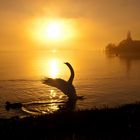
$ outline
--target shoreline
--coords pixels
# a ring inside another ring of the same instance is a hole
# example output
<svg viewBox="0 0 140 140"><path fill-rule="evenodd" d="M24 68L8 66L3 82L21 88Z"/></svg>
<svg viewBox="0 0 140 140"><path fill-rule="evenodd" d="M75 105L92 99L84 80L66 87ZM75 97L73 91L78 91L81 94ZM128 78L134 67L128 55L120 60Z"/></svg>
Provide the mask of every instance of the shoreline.
<svg viewBox="0 0 140 140"><path fill-rule="evenodd" d="M59 111L55 113L51 114L36 116L24 117L26 118L13 117L9 119L0 119L0 131L2 136L5 137L16 139L20 138L21 139L33 138L34 139L52 139L52 140L56 139L56 137L59 139L72 139L73 135L76 139L90 139L88 138L95 139L130 139L136 139L134 138L140 139L140 102L139 102L132 104L128 104L116 107L117 108L110 108L106 107L102 109L98 109L96 108L88 110L70 111Z"/></svg>

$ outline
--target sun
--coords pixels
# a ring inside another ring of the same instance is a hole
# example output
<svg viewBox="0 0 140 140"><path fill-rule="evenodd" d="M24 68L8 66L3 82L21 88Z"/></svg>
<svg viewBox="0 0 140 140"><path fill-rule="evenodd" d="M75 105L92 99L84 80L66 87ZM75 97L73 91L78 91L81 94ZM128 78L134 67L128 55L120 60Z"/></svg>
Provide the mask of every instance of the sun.
<svg viewBox="0 0 140 140"><path fill-rule="evenodd" d="M51 22L53 23L49 23L46 27L46 32L45 30L46 34L46 37L51 40L53 40L62 39L63 37L64 30L63 32L64 29L62 28L65 27L61 24L56 22Z"/></svg>
<svg viewBox="0 0 140 140"><path fill-rule="evenodd" d="M32 22L32 27L30 29L30 33L33 39L38 42L41 43L49 43L47 42L55 43L72 39L73 37L74 39L75 34L75 30L73 26L72 21L69 21L65 19L37 19Z"/></svg>

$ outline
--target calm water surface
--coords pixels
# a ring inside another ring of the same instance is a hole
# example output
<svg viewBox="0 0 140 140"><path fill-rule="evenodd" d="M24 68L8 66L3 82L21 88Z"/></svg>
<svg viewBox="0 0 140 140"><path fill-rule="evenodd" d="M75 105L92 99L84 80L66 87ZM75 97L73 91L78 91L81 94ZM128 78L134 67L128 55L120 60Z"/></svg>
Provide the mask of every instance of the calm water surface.
<svg viewBox="0 0 140 140"><path fill-rule="evenodd" d="M75 75L74 84L76 88L78 95L82 95L86 98L83 100L78 100L75 105L75 109L84 109L96 107L104 107L104 105L108 105L109 107L116 106L127 103L132 103L140 100L140 57L116 56L110 56L104 53L106 52L84 51L60 51L54 50L52 51L42 51L30 53L31 52L25 52L24 54L19 52L14 53L2 52L0 55L0 113L0 118L7 118L18 115L21 116L25 116L29 114L44 114L53 112L57 110L62 106L66 105L66 103L60 103L67 101L67 97L57 89L50 87L46 85L42 84L41 79L45 77L60 77L66 80L68 79L70 74L69 69L65 66L63 62L69 61L73 66L75 71ZM8 112L5 108L5 101L16 102L20 102L24 104L24 108L16 110L10 110Z"/></svg>

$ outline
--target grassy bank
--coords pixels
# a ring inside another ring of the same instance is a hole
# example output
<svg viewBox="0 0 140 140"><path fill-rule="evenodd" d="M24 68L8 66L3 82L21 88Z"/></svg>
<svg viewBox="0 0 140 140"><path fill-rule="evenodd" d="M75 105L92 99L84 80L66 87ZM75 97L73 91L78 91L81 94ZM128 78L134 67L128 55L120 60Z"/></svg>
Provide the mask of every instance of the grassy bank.
<svg viewBox="0 0 140 140"><path fill-rule="evenodd" d="M71 111L55 112L57 113L41 116L37 116L35 117L33 116L20 119L16 117L9 119L0 119L0 131L1 135L4 139L8 138L13 139L34 139L43 140L47 139L54 140L56 139L79 140L93 139L98 140L102 139L113 140L119 140L123 139L127 140L131 139L135 140L136 139L140 139L140 103L134 103L136 104L131 104L125 105L115 108L110 108L96 109L76 111Z"/></svg>

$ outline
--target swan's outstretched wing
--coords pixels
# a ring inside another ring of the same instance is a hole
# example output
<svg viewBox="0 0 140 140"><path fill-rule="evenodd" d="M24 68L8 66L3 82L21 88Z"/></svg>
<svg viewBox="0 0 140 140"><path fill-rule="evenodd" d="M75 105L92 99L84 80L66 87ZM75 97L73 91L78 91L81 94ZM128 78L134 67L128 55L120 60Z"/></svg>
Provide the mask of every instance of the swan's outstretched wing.
<svg viewBox="0 0 140 140"><path fill-rule="evenodd" d="M62 91L64 93L68 92L67 91L67 86L68 86L66 81L60 78L52 79L54 78L47 78L43 79L43 84L49 85L50 86L55 87Z"/></svg>
<svg viewBox="0 0 140 140"><path fill-rule="evenodd" d="M75 99L77 97L75 88L74 87L72 84L68 84L70 83L62 79L58 78L54 79L50 78L46 78L43 80L43 84L49 85L50 86L55 87L60 90L66 95L70 98L73 99Z"/></svg>

